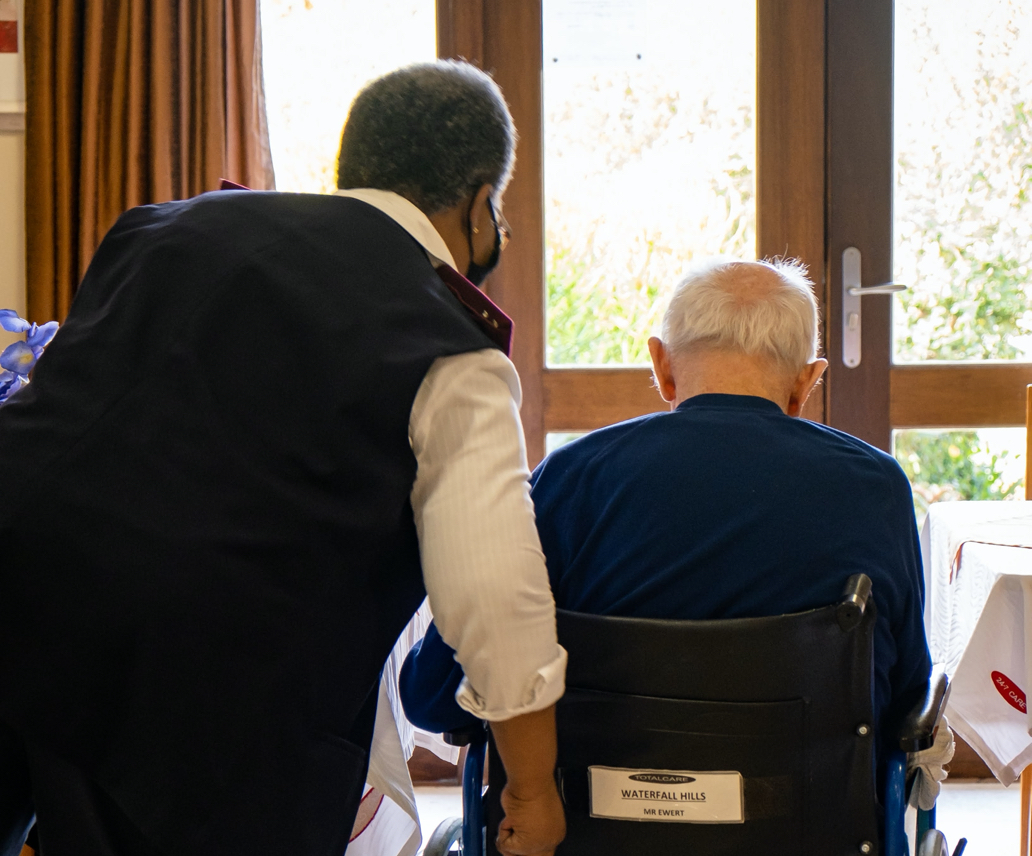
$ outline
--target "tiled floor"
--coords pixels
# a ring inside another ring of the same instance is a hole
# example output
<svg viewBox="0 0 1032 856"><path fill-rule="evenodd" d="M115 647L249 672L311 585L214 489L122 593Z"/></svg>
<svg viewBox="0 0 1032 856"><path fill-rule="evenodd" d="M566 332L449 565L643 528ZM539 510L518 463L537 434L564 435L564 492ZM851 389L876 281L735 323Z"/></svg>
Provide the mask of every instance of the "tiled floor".
<svg viewBox="0 0 1032 856"><path fill-rule="evenodd" d="M1019 848L1018 820L1019 814L1019 789L1017 785L1007 789L997 784L980 784L950 784L945 786L940 796L937 811L937 825L943 831L952 850L960 837L966 837L969 843L964 856L1017 856ZM425 842L441 820L461 814L461 790L457 787L420 787L415 790Z"/></svg>
<svg viewBox="0 0 1032 856"><path fill-rule="evenodd" d="M969 843L963 856L1017 856L1019 849L1019 824L1020 788L1017 783L1008 789L996 783L946 785L941 792L937 806L937 827L943 831L952 851L960 837L966 837Z"/></svg>
<svg viewBox="0 0 1032 856"><path fill-rule="evenodd" d="M457 786L453 787L428 787L415 787L415 793L420 819L421 830L424 844L440 822L447 818L461 815L461 788Z"/></svg>

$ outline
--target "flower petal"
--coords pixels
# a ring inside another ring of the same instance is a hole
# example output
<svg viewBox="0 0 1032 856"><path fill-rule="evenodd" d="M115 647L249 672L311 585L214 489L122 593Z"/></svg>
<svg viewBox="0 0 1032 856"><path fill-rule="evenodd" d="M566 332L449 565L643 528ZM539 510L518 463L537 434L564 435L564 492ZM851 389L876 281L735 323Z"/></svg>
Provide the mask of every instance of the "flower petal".
<svg viewBox="0 0 1032 856"><path fill-rule="evenodd" d="M25 342L15 342L7 347L0 355L0 368L6 369L20 375L27 375L35 364L36 357L31 348Z"/></svg>
<svg viewBox="0 0 1032 856"><path fill-rule="evenodd" d="M39 326L33 325L26 338L27 344L33 348L43 348L52 340L58 329L59 326L57 321L51 321Z"/></svg>
<svg viewBox="0 0 1032 856"><path fill-rule="evenodd" d="M10 309L2 309L0 312L0 327L10 332L20 333L28 331L32 325L27 321L19 317L15 311Z"/></svg>
<svg viewBox="0 0 1032 856"><path fill-rule="evenodd" d="M17 374L7 371L0 371L0 404L3 404L7 398L21 387L23 383L21 379Z"/></svg>

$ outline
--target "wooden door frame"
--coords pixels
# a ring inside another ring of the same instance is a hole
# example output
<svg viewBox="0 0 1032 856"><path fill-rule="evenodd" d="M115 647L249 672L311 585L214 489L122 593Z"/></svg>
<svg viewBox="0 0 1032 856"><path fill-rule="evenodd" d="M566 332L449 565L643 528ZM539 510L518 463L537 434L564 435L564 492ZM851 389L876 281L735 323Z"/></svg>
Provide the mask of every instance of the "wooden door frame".
<svg viewBox="0 0 1032 856"><path fill-rule="evenodd" d="M1024 389L1032 380L1032 364L997 362L891 364L890 296L864 297L861 365L853 370L842 365L841 328L842 251L849 245L861 249L864 286L887 281L892 277L892 213L894 178L893 125L893 0L828 0L827 50L828 228L828 353L831 364L828 382L828 423L889 451L893 428L971 428L1024 425Z"/></svg>
<svg viewBox="0 0 1032 856"><path fill-rule="evenodd" d="M544 379L544 288L543 157L541 81L541 0L437 0L438 55L442 58L464 58L489 72L504 91L519 135L516 168L505 196L505 215L515 236L497 268L488 279L484 290L514 319L512 359L520 377L522 389L521 413L531 467L543 457L546 430Z"/></svg>
<svg viewBox="0 0 1032 856"><path fill-rule="evenodd" d="M493 74L509 102L520 137L515 174L505 197L505 212L516 236L487 285L487 292L513 317L516 328L513 357L523 385L522 414L531 466L543 457L547 431L584 431L667 408L653 388L650 370L639 368L546 368L545 363L545 308L541 0L438 0L438 48L440 57L462 57ZM819 302L824 305L824 178L824 66L825 0L764 0L757 4L757 254L803 259L815 280ZM823 422L826 403L823 389L810 398L805 415Z"/></svg>
<svg viewBox="0 0 1032 856"><path fill-rule="evenodd" d="M827 269L828 295L827 308L828 397L827 422L884 450L890 449L891 435L889 407L890 295L863 297L861 360L856 368L848 368L842 360L842 253L848 247L857 247L862 255L862 276L865 287L891 280L893 161L892 111L893 0L827 0Z"/></svg>
<svg viewBox="0 0 1032 856"><path fill-rule="evenodd" d="M805 263L813 280L822 320L828 303L825 246L825 129L826 117L825 64L826 0L757 0L757 256L796 258ZM802 416L820 422L826 421L828 384L825 380L808 401ZM827 323L821 333L827 351Z"/></svg>

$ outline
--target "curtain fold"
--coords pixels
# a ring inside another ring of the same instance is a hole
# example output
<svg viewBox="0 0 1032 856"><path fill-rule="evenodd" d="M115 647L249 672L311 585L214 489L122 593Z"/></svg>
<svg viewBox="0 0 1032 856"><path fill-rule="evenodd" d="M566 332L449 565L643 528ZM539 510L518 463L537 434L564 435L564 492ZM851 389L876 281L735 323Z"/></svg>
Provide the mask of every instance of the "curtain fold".
<svg viewBox="0 0 1032 856"><path fill-rule="evenodd" d="M182 199L216 188L222 176L259 190L275 187L264 103L259 0L25 0L27 114L26 119L26 199L28 316L34 321L65 318L80 279L105 232L123 211L136 205Z"/></svg>

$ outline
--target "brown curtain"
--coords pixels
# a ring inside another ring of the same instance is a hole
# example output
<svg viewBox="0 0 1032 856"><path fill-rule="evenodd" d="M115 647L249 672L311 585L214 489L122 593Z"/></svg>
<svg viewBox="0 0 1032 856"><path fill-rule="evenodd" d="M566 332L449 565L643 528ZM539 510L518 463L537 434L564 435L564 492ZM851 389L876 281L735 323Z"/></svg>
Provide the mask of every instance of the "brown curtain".
<svg viewBox="0 0 1032 856"><path fill-rule="evenodd" d="M35 322L64 318L79 282L101 238L123 211L136 205L182 199L216 188L222 176L256 189L274 188L263 91L259 0L25 0L27 112L26 119L26 203L28 314Z"/></svg>

